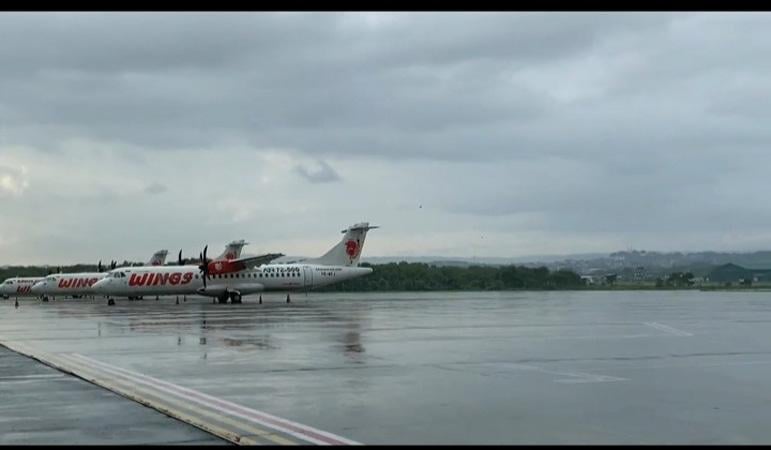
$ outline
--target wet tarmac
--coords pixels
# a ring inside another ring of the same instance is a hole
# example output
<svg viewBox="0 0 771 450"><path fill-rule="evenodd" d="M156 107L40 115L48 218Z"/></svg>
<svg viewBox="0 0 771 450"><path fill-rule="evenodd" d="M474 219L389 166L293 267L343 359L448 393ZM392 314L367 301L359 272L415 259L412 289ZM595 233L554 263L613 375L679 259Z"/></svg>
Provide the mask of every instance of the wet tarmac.
<svg viewBox="0 0 771 450"><path fill-rule="evenodd" d="M121 368L368 444L645 443L771 443L771 292L627 292L404 293L295 295L287 305L282 295L264 295L261 305L251 296L241 305L218 305L205 298L190 298L178 305L171 299L120 300L114 307L101 300L60 300L44 303L24 298L18 310L11 301L0 301L0 340L22 343L56 354L76 353L106 366Z"/></svg>
<svg viewBox="0 0 771 450"><path fill-rule="evenodd" d="M0 439L0 445L49 445L68 444L145 445L149 444L166 445L225 445L229 443L187 424L177 421L158 412L93 385L86 381L63 373L27 357L0 347Z"/></svg>

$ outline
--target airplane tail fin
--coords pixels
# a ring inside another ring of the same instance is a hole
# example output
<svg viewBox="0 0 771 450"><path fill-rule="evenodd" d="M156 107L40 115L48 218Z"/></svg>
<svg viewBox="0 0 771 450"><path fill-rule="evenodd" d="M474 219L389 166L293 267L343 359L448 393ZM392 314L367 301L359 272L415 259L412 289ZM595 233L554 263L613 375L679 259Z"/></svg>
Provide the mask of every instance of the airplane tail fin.
<svg viewBox="0 0 771 450"><path fill-rule="evenodd" d="M377 226L369 226L369 222L363 222L351 226L341 232L344 233L343 239L322 256L318 258L305 260L306 263L326 265L357 266L358 265L367 232L371 229L378 228Z"/></svg>
<svg viewBox="0 0 771 450"><path fill-rule="evenodd" d="M248 244L244 239L237 241L233 241L228 244L227 245L223 253L214 260L229 260L236 259L240 258L243 247Z"/></svg>
<svg viewBox="0 0 771 450"><path fill-rule="evenodd" d="M168 253L168 250L163 249L165 250L160 250L154 253L150 260L148 261L147 265L151 266L162 265L164 264Z"/></svg>

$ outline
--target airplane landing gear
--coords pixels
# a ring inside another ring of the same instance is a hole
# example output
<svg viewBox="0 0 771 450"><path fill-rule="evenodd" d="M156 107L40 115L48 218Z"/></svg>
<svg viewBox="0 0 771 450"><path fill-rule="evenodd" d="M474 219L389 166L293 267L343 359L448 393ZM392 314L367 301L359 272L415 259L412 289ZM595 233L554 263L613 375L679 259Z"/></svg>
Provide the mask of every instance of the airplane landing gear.
<svg viewBox="0 0 771 450"><path fill-rule="evenodd" d="M286 303L289 304L290 302L290 294L287 294Z"/></svg>
<svg viewBox="0 0 771 450"><path fill-rule="evenodd" d="M48 296L42 296L41 298L42 302L48 302L49 300Z"/></svg>
<svg viewBox="0 0 771 450"><path fill-rule="evenodd" d="M108 300L107 305L110 306L114 306L115 304L115 303L114 299L110 298L108 298Z"/></svg>
<svg viewBox="0 0 771 450"><path fill-rule="evenodd" d="M240 293L238 293L232 292L234 293L230 293L230 299L232 304L241 304L242 302L242 297Z"/></svg>
<svg viewBox="0 0 771 450"><path fill-rule="evenodd" d="M259 300L259 304L262 304L262 297L260 293Z"/></svg>
<svg viewBox="0 0 771 450"><path fill-rule="evenodd" d="M217 298L217 299L220 304L226 304L228 300L228 294L226 293L224 293Z"/></svg>

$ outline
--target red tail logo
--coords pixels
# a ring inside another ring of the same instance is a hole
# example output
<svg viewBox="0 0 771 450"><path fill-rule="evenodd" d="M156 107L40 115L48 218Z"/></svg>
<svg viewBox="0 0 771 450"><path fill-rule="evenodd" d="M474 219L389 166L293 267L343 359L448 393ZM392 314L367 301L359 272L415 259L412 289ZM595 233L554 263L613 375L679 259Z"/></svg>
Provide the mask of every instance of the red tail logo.
<svg viewBox="0 0 771 450"><path fill-rule="evenodd" d="M349 256L349 257L353 259L357 255L359 247L358 241L350 240L345 243L346 248L346 252Z"/></svg>

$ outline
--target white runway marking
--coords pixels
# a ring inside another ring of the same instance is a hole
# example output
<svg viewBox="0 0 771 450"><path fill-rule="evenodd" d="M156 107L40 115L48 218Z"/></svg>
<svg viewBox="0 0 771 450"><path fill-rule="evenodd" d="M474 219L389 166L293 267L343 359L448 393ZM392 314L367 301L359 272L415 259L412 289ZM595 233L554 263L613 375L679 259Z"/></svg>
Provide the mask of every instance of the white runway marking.
<svg viewBox="0 0 771 450"><path fill-rule="evenodd" d="M644 322L644 325L657 329L676 336L693 336L693 334L688 332L671 327L657 322Z"/></svg>
<svg viewBox="0 0 771 450"><path fill-rule="evenodd" d="M357 442L334 434L227 401L210 395L112 365L75 353L50 353L39 350L17 341L4 341L0 336L0 345L44 363L57 369L78 376L71 379L83 379L202 429L239 445L260 444L256 436L274 443L286 445L306 444L333 445L362 445ZM288 439L290 435L297 440Z"/></svg>
<svg viewBox="0 0 771 450"><path fill-rule="evenodd" d="M360 443L320 430L243 406L196 391L145 375L134 372L89 358L83 355L75 353L76 354L60 354L59 357L70 358L75 358L100 368L106 372L130 379L137 383L153 387L158 390L182 397L197 403L208 406L226 413L252 420L264 426L269 427L319 445L361 445Z"/></svg>
<svg viewBox="0 0 771 450"><path fill-rule="evenodd" d="M510 363L498 365L498 367L505 366L517 370L531 370L567 378L556 378L552 381L559 383L592 383L605 382L628 381L628 378L617 377L605 375L582 372L569 372L546 369L541 367L528 364Z"/></svg>

